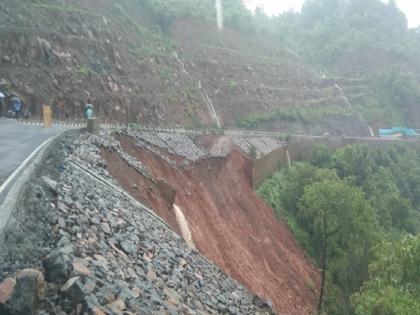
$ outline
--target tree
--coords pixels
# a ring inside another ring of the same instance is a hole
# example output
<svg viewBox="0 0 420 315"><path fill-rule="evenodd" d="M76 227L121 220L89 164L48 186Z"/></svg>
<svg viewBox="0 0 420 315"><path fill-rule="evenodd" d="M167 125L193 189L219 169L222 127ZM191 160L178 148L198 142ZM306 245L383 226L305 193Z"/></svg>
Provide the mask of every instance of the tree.
<svg viewBox="0 0 420 315"><path fill-rule="evenodd" d="M367 275L367 268L369 260L368 255L370 247L375 241L375 234L376 226L373 211L366 200L364 195L360 189L351 186L347 183L338 179L313 183L305 188L301 205L307 224L311 225L313 239L320 255L320 263L322 271L320 292L318 304L319 311L323 308L325 283L329 260L339 260L345 263L341 256L348 256L347 262L348 266L341 266L340 271L335 270L333 276L342 277L343 285L348 286L352 283L354 288L348 289L357 289ZM344 276L338 274L344 272Z"/></svg>
<svg viewBox="0 0 420 315"><path fill-rule="evenodd" d="M327 146L323 145L318 145L312 150L311 155L310 161L312 165L323 168L328 167L330 166L332 159L332 153L330 149Z"/></svg>
<svg viewBox="0 0 420 315"><path fill-rule="evenodd" d="M373 77L374 85L376 94L383 104L406 113L408 109L419 104L420 92L420 87L413 72L403 71L395 66L379 73Z"/></svg>
<svg viewBox="0 0 420 315"><path fill-rule="evenodd" d="M353 301L357 315L366 315L370 314L377 315L420 315L420 236L414 237L408 236L400 240L383 242L377 250L377 259L371 265L369 269L370 279L363 286L361 292L353 295Z"/></svg>

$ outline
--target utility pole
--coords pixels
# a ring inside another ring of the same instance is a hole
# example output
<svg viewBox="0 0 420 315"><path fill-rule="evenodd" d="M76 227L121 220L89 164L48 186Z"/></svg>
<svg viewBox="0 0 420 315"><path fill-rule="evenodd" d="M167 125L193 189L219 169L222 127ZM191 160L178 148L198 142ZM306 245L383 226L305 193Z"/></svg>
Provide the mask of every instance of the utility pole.
<svg viewBox="0 0 420 315"><path fill-rule="evenodd" d="M223 11L222 0L215 0L216 13L217 17L217 24L219 31L222 31L223 29Z"/></svg>

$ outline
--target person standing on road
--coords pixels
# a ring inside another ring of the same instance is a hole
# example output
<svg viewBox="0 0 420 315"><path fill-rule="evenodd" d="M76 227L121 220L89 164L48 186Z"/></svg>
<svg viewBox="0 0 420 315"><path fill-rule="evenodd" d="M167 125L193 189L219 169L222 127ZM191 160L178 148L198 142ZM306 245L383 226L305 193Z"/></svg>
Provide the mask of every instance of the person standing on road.
<svg viewBox="0 0 420 315"><path fill-rule="evenodd" d="M5 104L5 94L1 92L0 93L0 116L1 118L6 111Z"/></svg>
<svg viewBox="0 0 420 315"><path fill-rule="evenodd" d="M93 116L93 106L90 99L88 99L86 104L85 107L85 118L88 119L92 118Z"/></svg>
<svg viewBox="0 0 420 315"><path fill-rule="evenodd" d="M22 102L18 97L14 97L11 99L12 103L13 110L15 114L15 117L18 121L19 119L19 117L22 110Z"/></svg>

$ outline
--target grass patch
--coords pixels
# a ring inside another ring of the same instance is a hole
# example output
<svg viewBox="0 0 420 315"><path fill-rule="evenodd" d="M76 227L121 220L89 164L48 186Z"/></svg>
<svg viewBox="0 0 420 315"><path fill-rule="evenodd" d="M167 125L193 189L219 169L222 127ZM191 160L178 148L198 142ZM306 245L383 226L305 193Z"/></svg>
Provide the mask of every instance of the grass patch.
<svg viewBox="0 0 420 315"><path fill-rule="evenodd" d="M261 113L254 113L241 119L237 120L237 126L241 128L252 129L257 128L260 124L277 120L296 121L300 121L306 123L316 122L320 121L327 116L350 117L354 115L350 112L346 111L341 108L327 108L315 109L293 108L286 109L279 109L275 111L271 112Z"/></svg>

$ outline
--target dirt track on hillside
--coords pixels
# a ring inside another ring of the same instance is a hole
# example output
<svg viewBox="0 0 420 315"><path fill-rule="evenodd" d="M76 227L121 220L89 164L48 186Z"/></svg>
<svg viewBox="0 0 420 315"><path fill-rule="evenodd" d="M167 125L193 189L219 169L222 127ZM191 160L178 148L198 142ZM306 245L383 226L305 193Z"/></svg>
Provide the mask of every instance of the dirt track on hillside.
<svg viewBox="0 0 420 315"><path fill-rule="evenodd" d="M202 159L184 169L177 169L155 154L138 148L127 138L121 138L121 143L125 151L142 162L156 179L163 179L177 189L177 193L175 203L182 211L187 219L192 233L194 243L199 251L203 253L229 275L241 282L253 292L273 302L276 309L282 314L314 314L319 280L319 274L315 268L306 258L304 253L297 245L292 235L284 223L279 221L274 217L273 212L256 194L251 187L251 176L252 162L239 151L234 149L227 157L217 157ZM132 169L112 151L103 154L108 164L108 170L134 197L150 206L179 233L175 215L159 194L159 190L140 174Z"/></svg>

